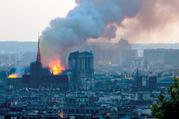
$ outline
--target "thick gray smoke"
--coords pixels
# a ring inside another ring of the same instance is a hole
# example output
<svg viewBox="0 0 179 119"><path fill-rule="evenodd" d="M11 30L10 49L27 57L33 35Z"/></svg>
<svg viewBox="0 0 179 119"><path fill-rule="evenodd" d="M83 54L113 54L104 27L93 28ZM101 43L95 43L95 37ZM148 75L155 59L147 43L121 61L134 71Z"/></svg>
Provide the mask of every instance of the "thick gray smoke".
<svg viewBox="0 0 179 119"><path fill-rule="evenodd" d="M50 24L42 33L41 40L42 38L41 47L41 51L43 63L46 64L55 58L60 58L65 64L66 57L70 51L83 44L89 39L95 39L101 37L111 38L115 37L117 26L120 26L122 21L127 17L131 17L135 16L138 12L141 6L141 0L76 0L77 6L71 11L68 14L65 18L57 18L51 21Z"/></svg>
<svg viewBox="0 0 179 119"><path fill-rule="evenodd" d="M126 32L125 33L124 36L121 36L130 40L130 42L136 42L153 43L157 43L172 42L172 40L177 41L178 41L179 37L177 27L179 24L179 0L142 0L140 12L139 10L138 14L134 17L124 21L123 24L122 31Z"/></svg>

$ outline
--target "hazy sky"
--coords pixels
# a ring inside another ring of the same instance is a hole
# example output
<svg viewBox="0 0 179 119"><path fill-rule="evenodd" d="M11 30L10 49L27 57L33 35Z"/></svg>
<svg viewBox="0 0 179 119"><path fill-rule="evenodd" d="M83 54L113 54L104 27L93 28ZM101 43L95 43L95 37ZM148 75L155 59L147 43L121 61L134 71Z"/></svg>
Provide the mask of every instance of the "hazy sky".
<svg viewBox="0 0 179 119"><path fill-rule="evenodd" d="M59 16L64 17L68 12L70 10L74 8L75 4L74 0L0 0L0 41L10 41L14 40L23 41L33 41L37 40L38 31L39 32L40 32L49 24L50 20L51 20Z"/></svg>
<svg viewBox="0 0 179 119"><path fill-rule="evenodd" d="M38 32L42 32L48 25L51 20L57 17L65 17L69 10L73 9L76 5L75 0L0 0L0 41L37 41ZM118 37L114 40L118 40L122 37L128 39L132 42L158 43L174 43L179 42L179 0L142 0L142 6L140 10L136 16L130 19L124 20L121 26L117 32Z"/></svg>

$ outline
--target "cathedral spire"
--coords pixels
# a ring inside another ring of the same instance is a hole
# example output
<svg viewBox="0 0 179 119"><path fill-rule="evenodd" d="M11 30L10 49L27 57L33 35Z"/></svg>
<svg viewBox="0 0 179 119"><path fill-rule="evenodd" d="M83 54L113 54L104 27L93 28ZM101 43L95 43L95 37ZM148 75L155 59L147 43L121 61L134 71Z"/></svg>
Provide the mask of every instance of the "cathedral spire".
<svg viewBox="0 0 179 119"><path fill-rule="evenodd" d="M38 35L38 45L37 58L37 62L40 63L41 63L41 59L40 48L40 37Z"/></svg>

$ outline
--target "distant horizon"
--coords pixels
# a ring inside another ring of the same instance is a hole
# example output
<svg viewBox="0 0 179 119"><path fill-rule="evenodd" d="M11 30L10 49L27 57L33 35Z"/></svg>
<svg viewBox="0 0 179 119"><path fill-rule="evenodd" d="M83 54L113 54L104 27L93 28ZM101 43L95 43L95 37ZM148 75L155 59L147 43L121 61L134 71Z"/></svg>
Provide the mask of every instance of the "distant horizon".
<svg viewBox="0 0 179 119"><path fill-rule="evenodd" d="M30 41L26 40L22 41L16 40L6 40L8 41L4 40L0 40L0 42L14 42L25 43L29 43L27 42L32 43L37 43L37 41L31 40L32 41L28 40ZM134 43L129 43L132 44L140 44L138 45L143 44L150 45L161 44L165 45L166 44L179 44L179 42L173 43L167 42L169 43L165 42L167 43L147 43L138 42ZM113 44L117 44L115 43L110 43ZM105 42L104 43L105 45Z"/></svg>

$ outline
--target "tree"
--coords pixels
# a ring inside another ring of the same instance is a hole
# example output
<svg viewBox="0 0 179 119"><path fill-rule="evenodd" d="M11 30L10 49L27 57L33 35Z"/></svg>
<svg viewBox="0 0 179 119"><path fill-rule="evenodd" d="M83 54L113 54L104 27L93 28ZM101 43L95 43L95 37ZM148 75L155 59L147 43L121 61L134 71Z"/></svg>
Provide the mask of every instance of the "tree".
<svg viewBox="0 0 179 119"><path fill-rule="evenodd" d="M168 91L168 95L165 96L162 94L159 95L159 99L160 103L158 104L153 104L152 107L152 113L155 118L162 119L178 119L179 117L179 78L174 78L174 82L172 86L169 87Z"/></svg>

